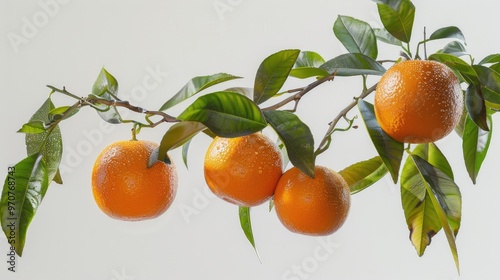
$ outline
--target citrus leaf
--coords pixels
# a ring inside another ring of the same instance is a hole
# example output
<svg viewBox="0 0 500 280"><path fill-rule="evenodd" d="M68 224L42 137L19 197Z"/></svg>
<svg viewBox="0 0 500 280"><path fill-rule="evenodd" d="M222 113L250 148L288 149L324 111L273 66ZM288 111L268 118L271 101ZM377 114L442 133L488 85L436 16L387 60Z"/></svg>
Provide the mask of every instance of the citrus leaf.
<svg viewBox="0 0 500 280"><path fill-rule="evenodd" d="M295 63L294 68L290 71L290 76L302 79L313 77L318 77L318 78L327 76L330 74L324 70L319 68L325 61L318 53L310 51L302 51L299 55Z"/></svg>
<svg viewBox="0 0 500 280"><path fill-rule="evenodd" d="M500 73L499 73L492 69L481 65L473 65L473 70L476 72L480 82L482 95L484 98L484 100L490 103L498 105L500 104ZM484 129L484 127L480 126L481 127Z"/></svg>
<svg viewBox="0 0 500 280"><path fill-rule="evenodd" d="M256 104L246 97L234 92L225 92L221 91L205 95L200 97L196 100L178 116L178 120L201 122L206 126L214 133L218 136L225 137L235 137L247 135L262 130L267 124L261 111Z"/></svg>
<svg viewBox="0 0 500 280"><path fill-rule="evenodd" d="M149 167L157 160L165 162L169 164L171 163L168 157L167 152L183 145L204 129L206 129L206 126L199 122L187 121L182 121L171 126L168 130L164 135L160 143L158 150L158 154L156 158L150 159Z"/></svg>
<svg viewBox="0 0 500 280"><path fill-rule="evenodd" d="M487 56L479 62L479 65L487 64L492 63L499 63L500 61L500 54L492 54Z"/></svg>
<svg viewBox="0 0 500 280"><path fill-rule="evenodd" d="M401 175L401 199L405 217L410 233L410 240L419 256L423 255L425 250L430 243L433 236L440 231L442 227L433 205L427 192L426 193L425 183L422 177L419 173L411 157L408 157L403 167Z"/></svg>
<svg viewBox="0 0 500 280"><path fill-rule="evenodd" d="M64 106L56 108L55 108L50 111L48 117L50 121L56 120L56 119L61 117L65 114L67 110L71 108L71 106ZM76 108L70 112L65 118L68 118L76 114L79 110L79 108Z"/></svg>
<svg viewBox="0 0 500 280"><path fill-rule="evenodd" d="M379 15L384 27L391 35L400 40L406 43L410 42L412 31L415 13L415 7L410 0L376 0L377 4L378 10Z"/></svg>
<svg viewBox="0 0 500 280"><path fill-rule="evenodd" d="M465 79L468 84L480 85L478 76L474 70L471 65L468 64L463 60L453 55L445 53L434 53L428 57L428 59L440 62L446 65L451 68L454 72L458 72Z"/></svg>
<svg viewBox="0 0 500 280"><path fill-rule="evenodd" d="M373 30L375 35L378 40L383 42L389 44L397 46L402 46L402 42L398 39L393 36L384 28L374 28Z"/></svg>
<svg viewBox="0 0 500 280"><path fill-rule="evenodd" d="M420 157L415 155L410 155L414 163L425 182L426 191L430 199L444 231L458 271L459 267L458 253L455 238L459 230L461 219L461 207L462 203L461 196L458 186L445 174L440 170L429 163Z"/></svg>
<svg viewBox="0 0 500 280"><path fill-rule="evenodd" d="M240 94L247 97L247 98L252 99L253 95L253 88L243 87L232 87L227 89L226 89L223 91L234 92Z"/></svg>
<svg viewBox="0 0 500 280"><path fill-rule="evenodd" d="M93 85L91 97L92 95L100 98L108 100L113 101L117 100L118 90L118 83L116 79L106 70L102 68L96 80ZM123 122L115 106L109 106L102 104L95 104L100 109L96 111L100 117L107 122L114 124L117 124Z"/></svg>
<svg viewBox="0 0 500 280"><path fill-rule="evenodd" d="M117 95L118 91L118 83L117 81L106 69L102 68L96 80L93 85L92 90L92 94L93 94L100 97L106 93L110 93L116 95Z"/></svg>
<svg viewBox="0 0 500 280"><path fill-rule="evenodd" d="M381 64L369 57L365 55L361 54L347 53L338 56L324 63L320 68L326 71L331 74L335 73L338 76L370 75L380 75L384 74L386 70Z"/></svg>
<svg viewBox="0 0 500 280"><path fill-rule="evenodd" d="M336 20L333 27L334 34L350 53L361 53L375 60L378 54L376 35L369 24L365 22L349 16L343 16L339 15Z"/></svg>
<svg viewBox="0 0 500 280"><path fill-rule="evenodd" d="M404 149L403 143L396 141L384 132L378 123L375 116L373 105L361 99L357 101L359 109L368 131L370 137L379 155L390 173L395 184L398 179L399 169L400 167Z"/></svg>
<svg viewBox="0 0 500 280"><path fill-rule="evenodd" d="M442 39L449 38L455 38L460 40L464 42L464 44L466 40L462 32L458 27L452 26L447 26L449 27L444 27L437 30L432 33L427 41Z"/></svg>
<svg viewBox="0 0 500 280"><path fill-rule="evenodd" d="M189 139L182 147L182 157L185 167L188 168L188 153L190 144L192 139Z"/></svg>
<svg viewBox="0 0 500 280"><path fill-rule="evenodd" d="M160 111L164 111L176 105L194 95L210 87L230 80L242 78L240 77L225 73L216 73L218 74L211 75L194 77L185 85L171 98L161 106Z"/></svg>
<svg viewBox="0 0 500 280"><path fill-rule="evenodd" d="M466 50L464 45L461 42L457 41L453 41L442 47L444 48L439 51L441 53L449 54L458 57L470 54L466 51Z"/></svg>
<svg viewBox="0 0 500 280"><path fill-rule="evenodd" d="M289 112L275 110L277 111L268 111L264 112L265 118L277 133L281 140L284 144L290 161L295 167L299 168L302 172L311 177L314 177L314 168L315 164L314 149L314 138L308 126L304 123L294 114Z"/></svg>
<svg viewBox="0 0 500 280"><path fill-rule="evenodd" d="M266 58L260 65L257 71L254 84L254 93L253 100L256 104L260 104L272 97L279 91L285 82L300 53L300 50L284 50L273 54Z"/></svg>
<svg viewBox="0 0 500 280"><path fill-rule="evenodd" d="M248 207L244 207L240 206L239 209L239 214L240 224L243 231L247 239L250 243L254 249L260 261L260 257L255 244L252 228L250 216L250 208Z"/></svg>
<svg viewBox="0 0 500 280"><path fill-rule="evenodd" d="M57 124L44 132L35 134L26 134L25 140L27 155L37 154L41 154L47 171L48 182L51 182L58 171L62 156L63 148L61 133L59 126ZM49 97L34 114L30 119L28 123L37 122L49 123L49 119L48 115L50 111L54 109L54 105Z"/></svg>
<svg viewBox="0 0 500 280"><path fill-rule="evenodd" d="M4 183L0 205L0 215L2 228L11 246L15 248L16 253L21 257L24 247L28 228L45 194L49 184L47 173L43 159L43 154L34 153L21 161L14 166L16 172L12 175L8 175Z"/></svg>
<svg viewBox="0 0 500 280"><path fill-rule="evenodd" d="M487 120L488 120L490 131L483 130L479 127L468 117L466 118L464 130L462 138L463 138L462 148L463 150L463 154L467 171L473 183L475 184L479 171L488 151L489 146L491 141L492 131L492 119L489 115Z"/></svg>
<svg viewBox="0 0 500 280"><path fill-rule="evenodd" d="M487 116L486 109L485 101L482 92L481 87L470 84L467 89L465 95L465 106L467 110L469 117L480 127L484 130L489 130L488 125L486 121Z"/></svg>
<svg viewBox="0 0 500 280"><path fill-rule="evenodd" d="M45 124L43 121L35 120L22 125L22 127L16 132L30 134L35 134L42 133L46 131Z"/></svg>
<svg viewBox="0 0 500 280"><path fill-rule="evenodd" d="M338 172L345 179L348 184L350 188L351 194L357 193L365 189L373 184L382 178L386 175L388 171L384 163L380 157L376 156L368 160L362 161L354 164Z"/></svg>

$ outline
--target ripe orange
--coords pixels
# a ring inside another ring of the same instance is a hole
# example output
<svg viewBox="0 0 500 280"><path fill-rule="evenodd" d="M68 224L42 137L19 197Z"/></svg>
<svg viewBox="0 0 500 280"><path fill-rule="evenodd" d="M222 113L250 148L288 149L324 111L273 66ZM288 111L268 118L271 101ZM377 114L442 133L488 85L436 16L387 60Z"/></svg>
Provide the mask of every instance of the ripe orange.
<svg viewBox="0 0 500 280"><path fill-rule="evenodd" d="M155 142L142 141L121 141L115 142L106 147L98 156L94 165L92 175L92 189L95 200L100 209L112 218L132 221L149 219L157 217L166 211L173 201L177 188L177 173L173 163L169 165L163 162L156 162L149 168L147 167L149 158L154 149L159 146Z"/></svg>
<svg viewBox="0 0 500 280"><path fill-rule="evenodd" d="M262 133L258 132L247 136L232 138L226 138L216 137L209 146L205 156L204 167L204 174L207 185L215 195L231 203L241 206L245 206L249 207L261 204L269 199L273 194L277 183L282 173L282 160L280 152L272 141Z"/></svg>
<svg viewBox="0 0 500 280"><path fill-rule="evenodd" d="M423 60L409 60L395 64L383 75L377 86L374 103L375 115L382 129L390 136L399 142L412 143L424 143L433 142L443 138L451 132L459 122L463 106L463 96L459 81L453 72L445 65L439 62Z"/></svg>
<svg viewBox="0 0 500 280"><path fill-rule="evenodd" d="M293 167L284 173L278 183L274 196L274 203L276 212L279 219L286 228L293 232L309 235L328 235L333 233L341 227L347 218L350 206L350 190L348 185L344 178L336 172L328 168L320 166L315 166L315 177L311 178L303 173L297 168Z"/></svg>

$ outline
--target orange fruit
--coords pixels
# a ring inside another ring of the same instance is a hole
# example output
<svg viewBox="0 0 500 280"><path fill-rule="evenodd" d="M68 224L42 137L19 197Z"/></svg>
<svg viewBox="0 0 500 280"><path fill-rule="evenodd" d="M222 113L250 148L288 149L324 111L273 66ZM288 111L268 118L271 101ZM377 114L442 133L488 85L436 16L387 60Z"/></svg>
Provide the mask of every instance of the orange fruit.
<svg viewBox="0 0 500 280"><path fill-rule="evenodd" d="M423 143L434 142L448 135L458 123L463 109L463 96L459 81L450 68L439 62L423 60L408 60L396 64L386 71L377 85L374 104L376 118L383 130L390 136L399 142L412 143Z"/></svg>
<svg viewBox="0 0 500 280"><path fill-rule="evenodd" d="M104 148L95 161L92 174L92 188L94 198L99 208L109 216L116 219L132 221L151 219L157 217L166 211L172 203L177 189L177 173L174 165L158 161L148 168L148 162L151 154L159 145L150 141L135 141L117 141Z"/></svg>
<svg viewBox="0 0 500 280"><path fill-rule="evenodd" d="M241 206L251 207L261 204L269 199L273 194L277 183L282 173L282 160L281 153L273 142L266 136L259 132L245 136L233 138L227 138L215 137L207 150L204 162L204 174L207 185L215 195L231 203Z"/></svg>
<svg viewBox="0 0 500 280"><path fill-rule="evenodd" d="M339 229L344 223L348 215L350 204L350 190L348 185L344 178L336 172L328 168L320 166L315 166L315 178L307 176L297 168L293 167L284 173L280 179L276 188L274 196L274 204L277 215L279 219L286 228L293 232L308 235L328 235L333 233Z"/></svg>

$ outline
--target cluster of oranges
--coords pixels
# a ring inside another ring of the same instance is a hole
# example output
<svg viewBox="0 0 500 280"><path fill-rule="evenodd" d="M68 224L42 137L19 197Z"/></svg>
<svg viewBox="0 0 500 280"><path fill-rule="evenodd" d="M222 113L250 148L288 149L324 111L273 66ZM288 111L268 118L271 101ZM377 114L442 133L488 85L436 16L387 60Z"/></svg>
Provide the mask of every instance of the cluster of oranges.
<svg viewBox="0 0 500 280"><path fill-rule="evenodd" d="M216 137L209 146L204 161L204 174L208 186L214 194L222 199L238 206L251 207L263 204L273 197L277 215L284 225L292 231L305 234L324 235L332 233L342 226L347 216L350 204L350 190L345 180L337 173L325 167L316 167L314 178L310 178L294 167L283 174L283 164L281 152L269 138L262 133L258 132L246 136L231 138ZM166 211L174 199L177 187L177 178L175 165L157 162L148 168L148 161L157 144L147 141L132 140L115 142L104 149L98 157L94 166L92 177L93 194L100 209L111 217L124 220L141 220L155 218Z"/></svg>
<svg viewBox="0 0 500 280"><path fill-rule="evenodd" d="M350 207L350 191L348 185L341 175L326 167L316 166L313 178L306 175L294 166L283 173L283 163L280 151L271 140L260 132L245 136L234 138L215 138L208 148L204 162L204 175L208 186L214 194L224 200L239 206L252 207L273 199L275 210L279 219L285 227L294 232L311 235L325 235L333 233L343 225ZM398 141L408 143L424 143L437 141L451 132L459 122L463 108L463 97L459 82L453 72L444 65L436 62L420 60L411 60L398 63L389 69L380 80L375 95L375 115L382 129L391 137ZM148 168L150 155L158 145L147 141L121 141L112 144L104 149L98 157L94 166L92 177L93 193L98 206L111 217L124 220L139 220L155 218L166 211L174 199L177 187L177 175L174 164L159 162Z"/></svg>

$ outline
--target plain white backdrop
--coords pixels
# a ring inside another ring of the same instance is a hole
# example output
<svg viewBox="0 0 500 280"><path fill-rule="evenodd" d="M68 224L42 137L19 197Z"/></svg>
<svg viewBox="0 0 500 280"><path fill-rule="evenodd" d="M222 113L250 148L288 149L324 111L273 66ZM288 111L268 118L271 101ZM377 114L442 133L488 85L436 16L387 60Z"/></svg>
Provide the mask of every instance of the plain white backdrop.
<svg viewBox="0 0 500 280"><path fill-rule="evenodd" d="M457 239L462 274L458 276L443 231L436 235L422 258L418 257L408 238L408 231L401 206L399 187L386 178L362 193L353 196L350 216L342 229L328 237L307 237L288 232L279 222L274 211L268 212L266 204L252 210L252 220L261 263L240 229L236 207L210 196L202 175L202 159L210 138L201 135L192 142L189 157L189 169L184 168L179 150L171 155L178 167L180 182L177 198L169 210L158 219L134 223L112 220L99 211L93 200L90 183L92 165L99 151L112 141L130 138L130 125L109 126L88 108L61 125L64 143L63 166L63 185L52 184L29 229L23 257L18 260L15 274L7 270L8 245L5 236L0 237L0 279L146 280L167 279L426 279L434 280L479 279L500 279L498 225L500 187L495 160L500 151L499 134L494 132L493 142L476 186L468 179L462 159L460 138L454 133L438 144L453 166L463 197L462 227ZM25 156L24 136L16 132L46 98L49 92L45 85L64 86L76 95L86 96L102 66L118 79L121 94L133 103L149 109L157 109L192 77L227 72L245 78L217 87L252 86L255 72L263 59L274 52L289 48L316 51L328 59L346 52L333 35L332 27L337 15L350 15L380 27L375 3L368 0L345 1L333 0L297 1L200 0L196 1L87 1L65 0L15 1L1 0L0 5L0 76L2 133L0 149L0 175ZM415 42L422 39L424 25L429 32L441 27L455 25L465 33L468 51L478 59L500 50L495 21L500 4L491 0L465 1L414 1L417 9L413 38ZM360 78L340 78L310 93L301 102L297 113L311 128L317 143L322 138L329 122L361 89ZM335 134L331 149L318 158L318 163L337 170L375 155L375 150L358 118L359 129L344 133ZM139 138L159 141L169 125L164 125L152 130L143 130ZM380 43L379 58L396 58L398 50ZM55 105L70 105L73 100L55 95ZM289 80L287 88L306 85L309 81ZM187 103L169 112L175 116ZM438 48L440 43L429 44L430 50Z"/></svg>

